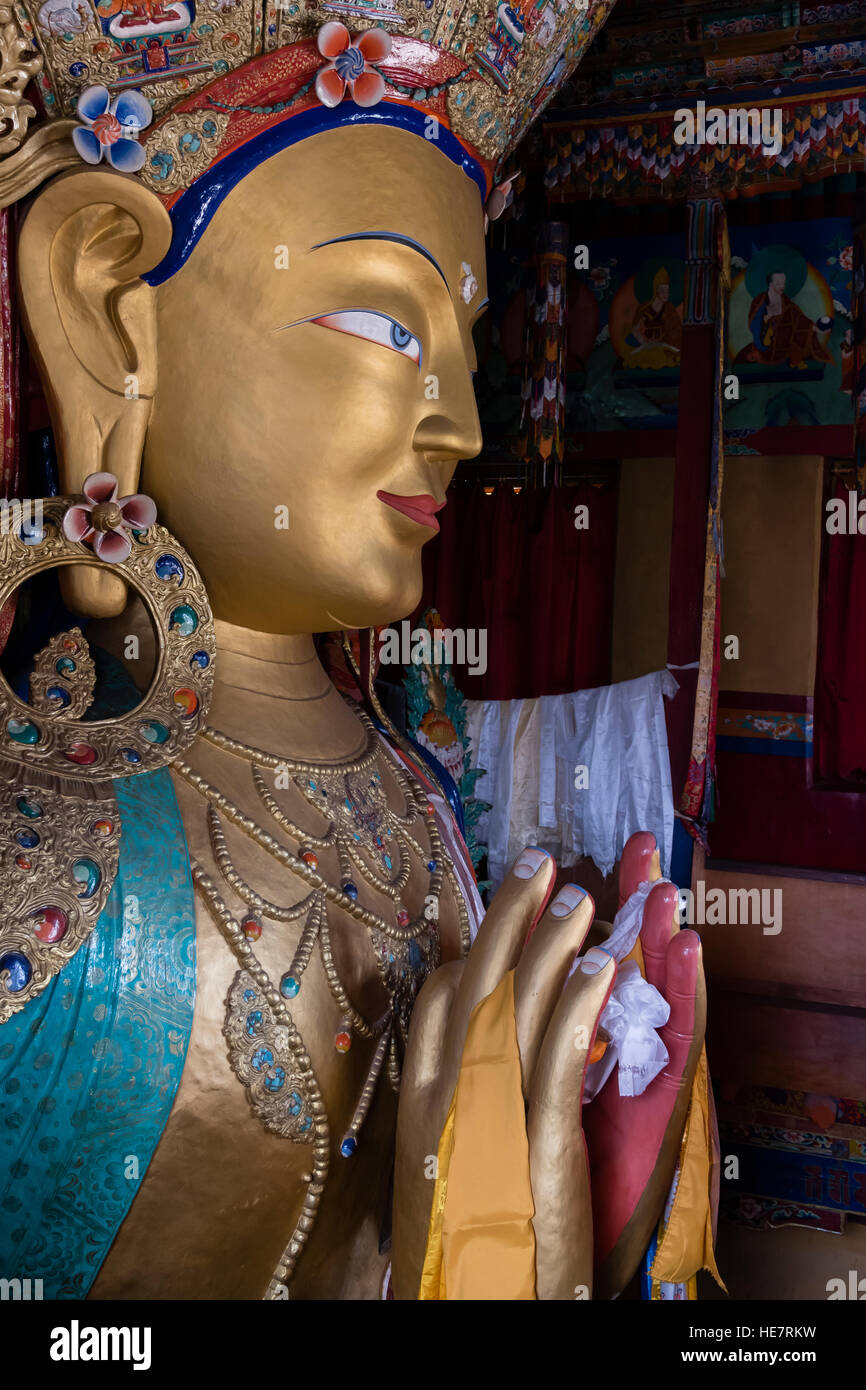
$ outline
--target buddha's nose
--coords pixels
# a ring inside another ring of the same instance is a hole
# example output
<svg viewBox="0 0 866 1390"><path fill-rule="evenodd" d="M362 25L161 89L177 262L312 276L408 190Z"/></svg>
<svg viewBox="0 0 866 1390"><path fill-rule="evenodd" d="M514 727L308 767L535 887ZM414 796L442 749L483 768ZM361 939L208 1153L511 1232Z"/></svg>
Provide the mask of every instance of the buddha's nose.
<svg viewBox="0 0 866 1390"><path fill-rule="evenodd" d="M451 411L441 410L442 402L438 402L440 411L427 415L418 425L413 441L413 449L422 453L432 462L453 465L461 460L474 458L482 448L482 433L473 389L470 381L464 398L458 408Z"/></svg>

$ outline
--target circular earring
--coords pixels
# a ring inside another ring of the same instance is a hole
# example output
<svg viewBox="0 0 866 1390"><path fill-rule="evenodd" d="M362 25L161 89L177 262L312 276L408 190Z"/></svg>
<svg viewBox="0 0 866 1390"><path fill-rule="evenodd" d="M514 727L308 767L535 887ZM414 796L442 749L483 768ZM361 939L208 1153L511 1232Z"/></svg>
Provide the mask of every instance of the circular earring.
<svg viewBox="0 0 866 1390"><path fill-rule="evenodd" d="M83 498L51 498L37 503L26 524L10 526L7 505L0 534L0 608L24 581L48 569L75 564L107 563L139 594L155 628L157 665L149 689L133 710L116 717L85 719L93 704L96 671L84 634L78 627L55 635L35 657L28 705L0 674L0 956L0 1025L43 989L88 938L106 904L118 867L122 823L111 782L167 766L192 743L205 719L212 692L215 645L213 618L203 583L190 557L165 528L157 525L154 502L142 495L118 499L115 477L103 472L86 479Z"/></svg>
<svg viewBox="0 0 866 1390"><path fill-rule="evenodd" d="M93 670L79 629L58 635L37 657L30 705L19 697L0 674L0 756L43 772L98 781L139 773L168 765L193 742L203 722L212 693L215 640L212 614L203 583L189 555L166 529L155 524L156 510L149 497L97 500L106 493L117 494L114 476L102 472L86 479L84 500L66 497L43 500L37 520L0 537L0 608L23 582L46 569L96 561L106 563L140 595L157 635L157 662L150 689L133 711L118 718L81 719L89 706L85 688Z"/></svg>

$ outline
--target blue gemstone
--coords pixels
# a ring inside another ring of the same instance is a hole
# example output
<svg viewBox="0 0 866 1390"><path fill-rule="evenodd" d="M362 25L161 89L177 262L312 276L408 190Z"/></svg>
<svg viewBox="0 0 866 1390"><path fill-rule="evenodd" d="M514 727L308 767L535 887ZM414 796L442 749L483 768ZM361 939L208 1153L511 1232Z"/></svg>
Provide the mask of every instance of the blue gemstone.
<svg viewBox="0 0 866 1390"><path fill-rule="evenodd" d="M432 873L436 870L437 866L437 862L434 858L427 862L427 870Z"/></svg>
<svg viewBox="0 0 866 1390"><path fill-rule="evenodd" d="M175 577L180 584L184 576L184 567L178 558L171 554L162 554L156 559L154 567L157 578L167 582Z"/></svg>
<svg viewBox="0 0 866 1390"><path fill-rule="evenodd" d="M47 688L46 693L47 697L57 709L62 709L68 707L71 702L71 695L67 690L59 686L52 686Z"/></svg>
<svg viewBox="0 0 866 1390"><path fill-rule="evenodd" d="M124 748L121 752L123 759L131 764L138 764L141 760L141 756L139 752L132 748Z"/></svg>
<svg viewBox="0 0 866 1390"><path fill-rule="evenodd" d="M10 992L15 993L19 992L26 987L32 976L32 966L26 956L19 952L8 952L0 957L0 973L8 970L8 979L6 987Z"/></svg>
<svg viewBox="0 0 866 1390"><path fill-rule="evenodd" d="M189 664L191 668L196 667L200 669L205 669L210 663L210 657L206 651L200 650L191 655Z"/></svg>
<svg viewBox="0 0 866 1390"><path fill-rule="evenodd" d="M341 1155L346 1158L352 1157L357 1148L357 1141L354 1136L348 1135L342 1141L340 1147Z"/></svg>
<svg viewBox="0 0 866 1390"><path fill-rule="evenodd" d="M40 841L39 835L34 831L30 829L22 829L16 833L16 840L19 846L25 849L31 849L36 847Z"/></svg>
<svg viewBox="0 0 866 1390"><path fill-rule="evenodd" d="M358 890L356 885L351 881L347 881L342 884L342 890L344 894L354 901L358 898Z"/></svg>
<svg viewBox="0 0 866 1390"><path fill-rule="evenodd" d="M280 988L281 993L284 997L293 998L299 993L300 983L296 978L287 975L282 978Z"/></svg>
<svg viewBox="0 0 866 1390"><path fill-rule="evenodd" d="M255 999L255 992L252 988L247 988L243 993L243 997L245 1001L249 1002Z"/></svg>
<svg viewBox="0 0 866 1390"><path fill-rule="evenodd" d="M413 971L418 971L423 964L423 958L421 950L415 941L410 941L408 945L408 957L410 966Z"/></svg>

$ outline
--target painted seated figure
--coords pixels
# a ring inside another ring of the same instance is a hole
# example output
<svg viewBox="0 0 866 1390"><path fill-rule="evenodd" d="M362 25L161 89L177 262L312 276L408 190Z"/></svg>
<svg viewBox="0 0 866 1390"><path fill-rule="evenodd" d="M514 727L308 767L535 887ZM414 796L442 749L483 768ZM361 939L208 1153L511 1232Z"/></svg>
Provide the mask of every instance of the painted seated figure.
<svg viewBox="0 0 866 1390"><path fill-rule="evenodd" d="M2 537L1 599L54 567L71 621L42 642L26 678L2 685L4 916L0 933L0 1083L4 1088L0 1273L44 1278L46 1296L74 1298L380 1298L389 1263L395 1297L570 1297L593 1286L593 1222L579 1098L616 965L596 950L563 987L592 922L592 900L567 887L548 908L555 867L541 851L527 850L485 916L442 775L390 726L372 692L368 636L355 674L367 706L342 698L317 659L314 634L383 624L410 613L421 595L420 554L457 463L481 448L472 385L472 327L485 307L485 203L550 57L527 42L502 89L463 59L464 28L440 43L446 13L405 3L392 21L351 38L328 10L277 11L267 37L250 11L248 52L187 95L167 81L119 96L60 71L56 41L44 34L44 82L61 114L11 155L1 181L7 202L34 191L18 247L21 306L52 412L63 496L45 501L41 525ZM703 1038L699 950L693 933L676 933L672 887L656 897L647 967L683 1006L646 1129L598 1114L606 1153L607 1272L599 1288L615 1294L637 1269L673 1178ZM488 1037L501 1049L503 1086L485 1093L488 1136L507 1134L517 1168L502 1175L514 1220L461 1242L472 1216L466 1165L485 1172L479 1108L453 1106L464 1050ZM608 7L595 4L585 20L558 17L555 44L576 58ZM132 690L119 663L132 638L155 651L153 678ZM437 1229L431 1154L451 1167L450 1206ZM633 849L632 887L650 876L651 845ZM116 672L106 696L93 673Z"/></svg>

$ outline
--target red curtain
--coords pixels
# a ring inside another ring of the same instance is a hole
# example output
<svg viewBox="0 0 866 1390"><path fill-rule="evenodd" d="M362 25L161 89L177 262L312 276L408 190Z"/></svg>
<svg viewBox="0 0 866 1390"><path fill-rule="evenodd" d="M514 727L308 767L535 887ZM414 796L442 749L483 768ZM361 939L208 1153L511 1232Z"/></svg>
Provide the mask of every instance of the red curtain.
<svg viewBox="0 0 866 1390"><path fill-rule="evenodd" d="M815 767L820 780L866 784L866 535L844 534L826 536L821 604L815 704ZM847 515L849 490L838 478L832 495L843 500Z"/></svg>
<svg viewBox="0 0 866 1390"><path fill-rule="evenodd" d="M505 699L542 696L595 687L609 683L616 530L616 489L610 484L515 489L500 483L489 496L481 485L456 485L449 490L448 506L439 515L441 534L424 549L424 596L419 613L433 604L449 628L487 629L487 671L473 676L464 668L455 668L456 679L467 699ZM575 521L589 521L585 529L577 529Z"/></svg>

